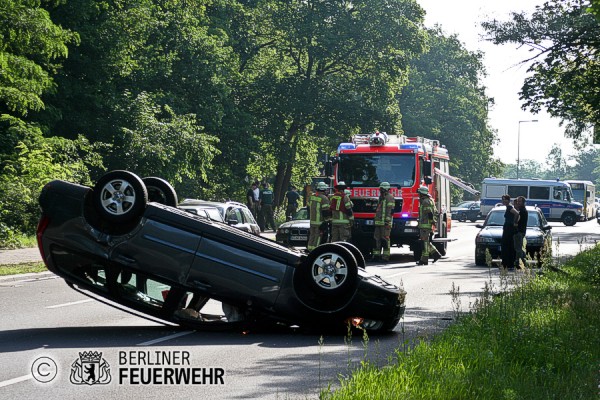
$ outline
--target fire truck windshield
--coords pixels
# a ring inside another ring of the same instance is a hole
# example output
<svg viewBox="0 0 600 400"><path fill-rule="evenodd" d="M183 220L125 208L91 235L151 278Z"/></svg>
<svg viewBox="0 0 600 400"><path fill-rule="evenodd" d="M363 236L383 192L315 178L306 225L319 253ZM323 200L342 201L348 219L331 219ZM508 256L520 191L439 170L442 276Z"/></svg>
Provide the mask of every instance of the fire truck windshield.
<svg viewBox="0 0 600 400"><path fill-rule="evenodd" d="M349 186L353 188L362 187L377 187L382 182L389 182L392 187L413 187L415 180L415 155L411 154L340 154L337 169L337 175L338 181L343 181Z"/></svg>

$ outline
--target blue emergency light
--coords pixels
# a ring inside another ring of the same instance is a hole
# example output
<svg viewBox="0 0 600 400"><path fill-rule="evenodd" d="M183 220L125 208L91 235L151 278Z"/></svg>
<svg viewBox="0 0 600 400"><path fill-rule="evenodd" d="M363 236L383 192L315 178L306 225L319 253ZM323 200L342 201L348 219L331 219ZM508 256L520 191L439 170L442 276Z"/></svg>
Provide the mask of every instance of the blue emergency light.
<svg viewBox="0 0 600 400"><path fill-rule="evenodd" d="M419 144L402 144L398 147L401 149L418 149L422 146Z"/></svg>
<svg viewBox="0 0 600 400"><path fill-rule="evenodd" d="M352 143L341 143L338 147L338 152L339 154L340 150L352 150L356 149L356 145Z"/></svg>
<svg viewBox="0 0 600 400"><path fill-rule="evenodd" d="M409 217L409 213L402 213L401 216L403 218L407 218Z"/></svg>

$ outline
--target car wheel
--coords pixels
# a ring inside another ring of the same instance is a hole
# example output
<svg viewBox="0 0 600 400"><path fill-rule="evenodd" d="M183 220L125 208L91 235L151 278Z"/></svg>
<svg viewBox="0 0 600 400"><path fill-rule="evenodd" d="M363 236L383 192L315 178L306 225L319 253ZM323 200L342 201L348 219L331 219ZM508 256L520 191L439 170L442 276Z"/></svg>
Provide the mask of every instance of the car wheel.
<svg viewBox="0 0 600 400"><path fill-rule="evenodd" d="M477 221L477 217L473 217L469 219L471 220L470 221L474 223L475 222Z"/></svg>
<svg viewBox="0 0 600 400"><path fill-rule="evenodd" d="M466 213L463 212L458 215L458 221L461 222L466 222L467 218L467 217Z"/></svg>
<svg viewBox="0 0 600 400"><path fill-rule="evenodd" d="M341 309L350 301L356 290L358 283L358 267L357 262L350 250L339 244L332 243L319 246L309 253L303 263L298 266L294 276L294 289L299 299L308 306L318 311L329 312Z"/></svg>
<svg viewBox="0 0 600 400"><path fill-rule="evenodd" d="M177 195L175 190L170 183L165 180L161 178L155 177L146 177L142 179L142 180L146 187L148 194L148 202L155 202L169 206L176 207L178 203Z"/></svg>
<svg viewBox="0 0 600 400"><path fill-rule="evenodd" d="M565 226L572 226L576 224L577 220L575 214L571 213L565 213L567 214L563 215L563 222Z"/></svg>
<svg viewBox="0 0 600 400"><path fill-rule="evenodd" d="M478 266L484 266L486 265L486 261L485 252L482 257L481 253L483 253L476 248L475 253L475 265Z"/></svg>
<svg viewBox="0 0 600 400"><path fill-rule="evenodd" d="M352 244L348 242L342 242L333 242L336 244L340 245L344 247L350 251L354 257L357 263L357 267L365 269L366 268L366 264L365 259L362 253L357 247Z"/></svg>
<svg viewBox="0 0 600 400"><path fill-rule="evenodd" d="M96 211L102 219L115 223L124 223L132 221L140 216L145 208L148 200L148 194L145 186L142 180L136 175L127 171L116 170L106 174L99 179L93 189L93 204Z"/></svg>

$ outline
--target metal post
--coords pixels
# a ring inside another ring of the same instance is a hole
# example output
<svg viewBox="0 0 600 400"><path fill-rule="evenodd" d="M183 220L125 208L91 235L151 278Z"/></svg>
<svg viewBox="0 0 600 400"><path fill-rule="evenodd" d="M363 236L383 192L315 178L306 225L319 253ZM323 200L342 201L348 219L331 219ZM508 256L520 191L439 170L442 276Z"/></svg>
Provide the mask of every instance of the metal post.
<svg viewBox="0 0 600 400"><path fill-rule="evenodd" d="M520 120L522 121L518 121L518 136L517 153L518 151L517 158L517 179L519 179L520 161L520 129L521 123L528 122L538 122L538 120Z"/></svg>

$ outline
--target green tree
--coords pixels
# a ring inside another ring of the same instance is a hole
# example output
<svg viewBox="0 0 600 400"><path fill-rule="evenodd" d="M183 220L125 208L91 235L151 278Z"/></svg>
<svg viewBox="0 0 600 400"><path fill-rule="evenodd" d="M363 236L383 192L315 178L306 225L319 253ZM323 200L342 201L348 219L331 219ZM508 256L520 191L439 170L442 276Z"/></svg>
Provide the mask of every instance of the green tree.
<svg viewBox="0 0 600 400"><path fill-rule="evenodd" d="M436 27L429 32L429 51L412 61L408 84L402 91L399 101L403 112L402 123L405 134L409 136L421 136L438 140L448 148L451 159L451 174L471 183L477 188L484 177L499 175L501 163L493 158L493 145L497 140L495 133L488 125L488 105L493 101L485 95L485 90L480 80L485 74L481 53L467 51L455 36L445 37L440 28ZM462 197L462 190L454 190L454 199Z"/></svg>
<svg viewBox="0 0 600 400"><path fill-rule="evenodd" d="M520 96L523 101L523 109L528 109L535 113L545 108L550 115L559 118L566 126L566 136L577 138L590 127L600 124L600 61L598 57L600 44L600 21L590 12L588 0L570 0L566 1L547 1L529 17L522 13L513 13L511 21L501 22L496 20L484 22L483 26L487 32L489 40L496 44L513 43L528 47L533 55L523 62L532 62L529 68L530 75L525 80ZM597 1L593 6L598 8Z"/></svg>
<svg viewBox="0 0 600 400"><path fill-rule="evenodd" d="M101 161L94 147L85 138L75 136L73 141L52 136L45 125L34 122L32 115L46 107L42 96L55 88L54 75L61 66L61 62L68 54L68 45L78 43L78 35L55 24L42 6L51 7L60 2L28 0L0 0L0 245L5 246L19 233L33 234L39 215L37 200L41 187L51 180L58 178L83 183L89 182L89 166L101 167Z"/></svg>
<svg viewBox="0 0 600 400"><path fill-rule="evenodd" d="M569 179L580 180L585 180L594 182L600 188L600 149L589 149L585 151L582 151L571 157L571 160L574 161L574 165L569 168Z"/></svg>
<svg viewBox="0 0 600 400"><path fill-rule="evenodd" d="M237 62L226 42L228 38L222 30L213 28L206 11L210 7L219 7L218 2L209 4L201 0L185 0L156 1L152 0L124 1L72 0L52 13L63 26L77 31L81 37L81 45L73 51L57 79L59 88L49 101L55 109L39 118L47 118L53 129L70 138L81 132L93 141L108 143L110 151L105 154L105 164L109 169L128 168L141 175L157 175L172 180L174 184L185 181L186 191L214 185L216 181L209 172L220 153L214 136L233 136L234 129L226 130L224 120L237 122L234 99L231 95L230 82L236 80ZM220 161L224 168L218 179L223 179L240 165L245 170L246 157L242 161L229 159ZM224 140L229 146L234 140Z"/></svg>
<svg viewBox="0 0 600 400"><path fill-rule="evenodd" d="M371 131L376 128L394 133L400 130L400 111L395 97L405 83L408 64L411 58L424 50L426 33L421 27L424 13L414 0L304 1L265 0L244 7L247 13L244 23L253 27L236 40L234 47L240 56L242 72L249 83L246 93L239 93L243 103L249 105L248 112L254 116L254 130L257 138L263 145L256 154L256 163L263 166L266 176L275 176L276 203L279 204L290 180L300 144L309 139L325 152L332 152L340 141L346 140L353 131Z"/></svg>
<svg viewBox="0 0 600 400"><path fill-rule="evenodd" d="M555 143L546 158L547 170L547 179L560 179L562 180L567 179L568 173L568 165L566 157L563 156L561 147Z"/></svg>

